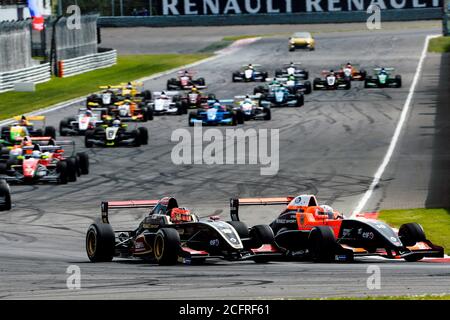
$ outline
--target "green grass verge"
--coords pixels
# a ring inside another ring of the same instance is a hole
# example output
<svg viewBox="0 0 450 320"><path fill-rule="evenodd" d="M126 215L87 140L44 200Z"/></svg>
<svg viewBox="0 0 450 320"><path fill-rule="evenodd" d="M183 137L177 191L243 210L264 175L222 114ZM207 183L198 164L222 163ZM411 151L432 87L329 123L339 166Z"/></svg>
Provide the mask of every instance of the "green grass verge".
<svg viewBox="0 0 450 320"><path fill-rule="evenodd" d="M36 85L36 92L8 92L0 94L0 120L50 106L64 101L87 95L98 90L98 86L111 84L112 85L134 80L183 65L192 63L210 56L210 54L163 54L141 55L122 55L118 57L118 63L112 67L96 70L79 75L66 78L52 78L51 81Z"/></svg>
<svg viewBox="0 0 450 320"><path fill-rule="evenodd" d="M381 210L379 218L392 226L397 227L404 223L415 222L421 224L425 231L427 238L436 244L444 247L446 253L450 255L450 209L408 209L404 210Z"/></svg>
<svg viewBox="0 0 450 320"><path fill-rule="evenodd" d="M314 300L450 300L450 294L430 294L428 295L411 295L389 296L374 296L352 297L335 297L331 298L311 299Z"/></svg>
<svg viewBox="0 0 450 320"><path fill-rule="evenodd" d="M450 36L442 36L437 38L431 39L429 44L428 51L430 52L441 53L450 52Z"/></svg>

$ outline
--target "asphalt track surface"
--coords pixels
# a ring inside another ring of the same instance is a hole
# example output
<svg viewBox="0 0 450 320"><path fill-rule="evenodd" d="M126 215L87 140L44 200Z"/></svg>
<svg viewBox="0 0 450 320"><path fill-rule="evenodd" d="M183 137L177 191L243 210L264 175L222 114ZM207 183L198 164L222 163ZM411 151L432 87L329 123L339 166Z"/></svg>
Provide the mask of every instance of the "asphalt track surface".
<svg viewBox="0 0 450 320"><path fill-rule="evenodd" d="M357 33L325 33L317 35L317 51L288 53L284 37L264 38L217 60L202 64L195 68L207 81L210 90L223 99L251 91L254 84L231 84L231 72L244 63L260 63L273 72L279 64L291 61L302 61L313 77L326 68L332 68L349 61L371 68L379 65L394 66L403 79L403 89L363 89L363 83L354 83L350 91L315 92L307 96L304 108L274 109L271 122L248 122L241 128L280 129L280 163L278 175L260 176L260 165L191 165L177 166L172 163L171 152L176 143L171 141L171 133L178 128L192 129L188 127L187 116L161 116L146 124L150 134L149 145L138 148L92 149L87 151L91 159L91 173L70 184L62 186L45 185L13 186L14 209L0 215L0 299L55 299L157 299L196 299L355 296L369 294L415 294L448 292L450 287L450 268L448 264L423 262L415 263L366 259L350 264L325 264L274 262L262 265L251 262L230 263L222 261L213 261L203 266L185 266L161 267L135 260L117 260L111 263L91 264L86 257L84 243L86 229L100 214L100 200L157 199L166 195L174 195L181 205L193 208L202 216L219 213L224 220L228 218L228 199L235 196L250 197L315 193L321 203L326 203L347 214L353 209L371 182L388 146L414 75L426 35L438 33L438 28ZM422 207L426 205L430 176L423 175L404 180L405 185L391 187L391 194L376 193L365 209L369 211L378 210L383 203L393 202L399 189L407 207ZM275 207L243 209L240 217L250 225L271 222L282 208ZM146 213L142 211L120 211L111 215L111 222L114 228L135 227ZM70 264L81 267L81 290L66 289L67 268ZM367 267L375 264L381 268L381 290L367 289ZM420 81L414 102L428 100L430 95L437 94L438 82L422 90L425 77ZM76 109L75 105L48 114L48 123L56 126L62 117L73 114ZM146 82L148 89L159 90L164 86L168 76ZM416 161L406 161L398 172L416 172L421 169ZM380 188L389 189L390 181L396 181L396 173L391 164L388 168L390 179L383 179ZM407 127L421 126L421 118L410 116ZM430 70L439 70L439 59L426 60ZM404 195L404 189L416 190L412 199ZM82 138L75 138L78 145L82 147Z"/></svg>

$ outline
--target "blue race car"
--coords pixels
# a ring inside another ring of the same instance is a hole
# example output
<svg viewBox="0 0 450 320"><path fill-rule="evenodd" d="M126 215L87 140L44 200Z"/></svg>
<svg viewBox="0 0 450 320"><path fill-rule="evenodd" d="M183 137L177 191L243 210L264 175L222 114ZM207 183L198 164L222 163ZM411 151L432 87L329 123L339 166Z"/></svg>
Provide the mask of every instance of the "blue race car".
<svg viewBox="0 0 450 320"><path fill-rule="evenodd" d="M241 110L235 110L232 105L233 100L216 100L214 101L208 101L208 106L204 108L193 111L189 113L189 126L194 126L195 123L200 123L203 125L228 125L235 126L238 124L244 124L244 117Z"/></svg>

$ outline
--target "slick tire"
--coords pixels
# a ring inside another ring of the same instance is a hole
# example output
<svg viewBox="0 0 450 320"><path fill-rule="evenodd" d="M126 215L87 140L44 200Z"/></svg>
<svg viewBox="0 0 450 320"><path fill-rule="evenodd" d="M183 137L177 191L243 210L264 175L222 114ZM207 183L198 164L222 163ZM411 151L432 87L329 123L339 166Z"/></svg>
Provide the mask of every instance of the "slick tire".
<svg viewBox="0 0 450 320"><path fill-rule="evenodd" d="M79 152L81 153L77 153L78 164L80 171L80 173L84 175L89 174L89 159L88 154L87 154L83 152Z"/></svg>
<svg viewBox="0 0 450 320"><path fill-rule="evenodd" d="M86 237L86 252L88 257L91 262L108 262L112 260L115 252L115 235L113 230L110 224L102 223L95 223L90 225L87 232Z"/></svg>
<svg viewBox="0 0 450 320"><path fill-rule="evenodd" d="M177 263L179 252L181 245L180 237L178 232L174 229L170 228L161 228L156 234L154 240L154 244L153 246L155 259L159 265L174 265Z"/></svg>
<svg viewBox="0 0 450 320"><path fill-rule="evenodd" d="M194 123L191 121L197 118L197 113L198 112L194 111L189 113L188 122L189 126L192 127L194 126Z"/></svg>
<svg viewBox="0 0 450 320"><path fill-rule="evenodd" d="M0 180L0 211L6 211L11 210L12 205L11 198L11 194L9 185L7 184L5 180Z"/></svg>
<svg viewBox="0 0 450 320"><path fill-rule="evenodd" d="M59 176L58 180L59 184L67 184L68 182L68 165L66 161L60 161L57 163L56 170L59 175Z"/></svg>
<svg viewBox="0 0 450 320"><path fill-rule="evenodd" d="M421 225L417 223L407 223L400 226L398 234L400 239L402 242L404 246L414 246L417 242L421 242L426 240L426 236L423 229Z"/></svg>
<svg viewBox="0 0 450 320"><path fill-rule="evenodd" d="M141 146L141 142L140 131L136 130L134 130L132 131L132 135L134 138L134 145L135 147L139 147Z"/></svg>
<svg viewBox="0 0 450 320"><path fill-rule="evenodd" d="M46 128L45 126L44 132L44 136L50 137L54 139L56 139L56 131L55 127L51 126L47 126Z"/></svg>
<svg viewBox="0 0 450 320"><path fill-rule="evenodd" d="M402 79L400 75L398 75L395 77L396 83L396 88L401 88L402 86Z"/></svg>
<svg viewBox="0 0 450 320"><path fill-rule="evenodd" d="M244 222L238 221L227 221L227 223L233 227L236 231L240 238L243 239L250 238L250 234L249 230L247 226Z"/></svg>
<svg viewBox="0 0 450 320"><path fill-rule="evenodd" d="M236 113L236 116L237 124L244 124L245 120L244 115L240 110Z"/></svg>
<svg viewBox="0 0 450 320"><path fill-rule="evenodd" d="M308 249L312 259L315 262L333 262L336 249L336 240L333 232L331 228L327 226L319 226L313 228L310 232L308 239Z"/></svg>
<svg viewBox="0 0 450 320"><path fill-rule="evenodd" d="M77 177L78 167L77 161L75 157L70 157L66 159L67 167L67 178L68 182L75 182L77 181Z"/></svg>
<svg viewBox="0 0 450 320"><path fill-rule="evenodd" d="M149 137L147 128L143 127L139 127L138 129L140 142L141 145L148 145L148 141Z"/></svg>
<svg viewBox="0 0 450 320"><path fill-rule="evenodd" d="M94 131L92 130L88 130L85 135L85 147L88 148L92 148L93 146L93 142L91 141L94 137Z"/></svg>
<svg viewBox="0 0 450 320"><path fill-rule="evenodd" d="M272 229L267 225L256 225L251 228L250 227L249 235L252 241L252 244L253 248L258 248L262 246L264 244L273 244L274 242L274 234Z"/></svg>
<svg viewBox="0 0 450 320"><path fill-rule="evenodd" d="M305 81L304 86L305 84L305 94L310 94L312 91L312 86L310 81Z"/></svg>
<svg viewBox="0 0 450 320"><path fill-rule="evenodd" d="M268 121L271 120L271 109L269 108L264 108L264 111L262 112L265 112L264 120Z"/></svg>
<svg viewBox="0 0 450 320"><path fill-rule="evenodd" d="M69 123L68 119L64 119L60 121L59 128L59 132L60 136L65 136L67 135L66 128L70 127L69 126Z"/></svg>

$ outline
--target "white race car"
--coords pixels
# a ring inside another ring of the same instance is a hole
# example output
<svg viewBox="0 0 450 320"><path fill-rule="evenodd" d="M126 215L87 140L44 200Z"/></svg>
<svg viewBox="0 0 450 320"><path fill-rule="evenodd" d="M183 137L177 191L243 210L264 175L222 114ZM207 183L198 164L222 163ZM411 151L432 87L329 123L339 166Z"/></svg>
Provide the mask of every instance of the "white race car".
<svg viewBox="0 0 450 320"><path fill-rule="evenodd" d="M61 136L74 135L84 135L87 130L93 129L103 122L101 117L106 114L108 109L106 108L80 108L77 116L65 118L60 121L59 130Z"/></svg>
<svg viewBox="0 0 450 320"><path fill-rule="evenodd" d="M173 114L181 115L187 113L187 108L182 104L181 99L180 93L177 91L164 91L160 92L153 92L154 99L149 105L152 107L154 115Z"/></svg>

